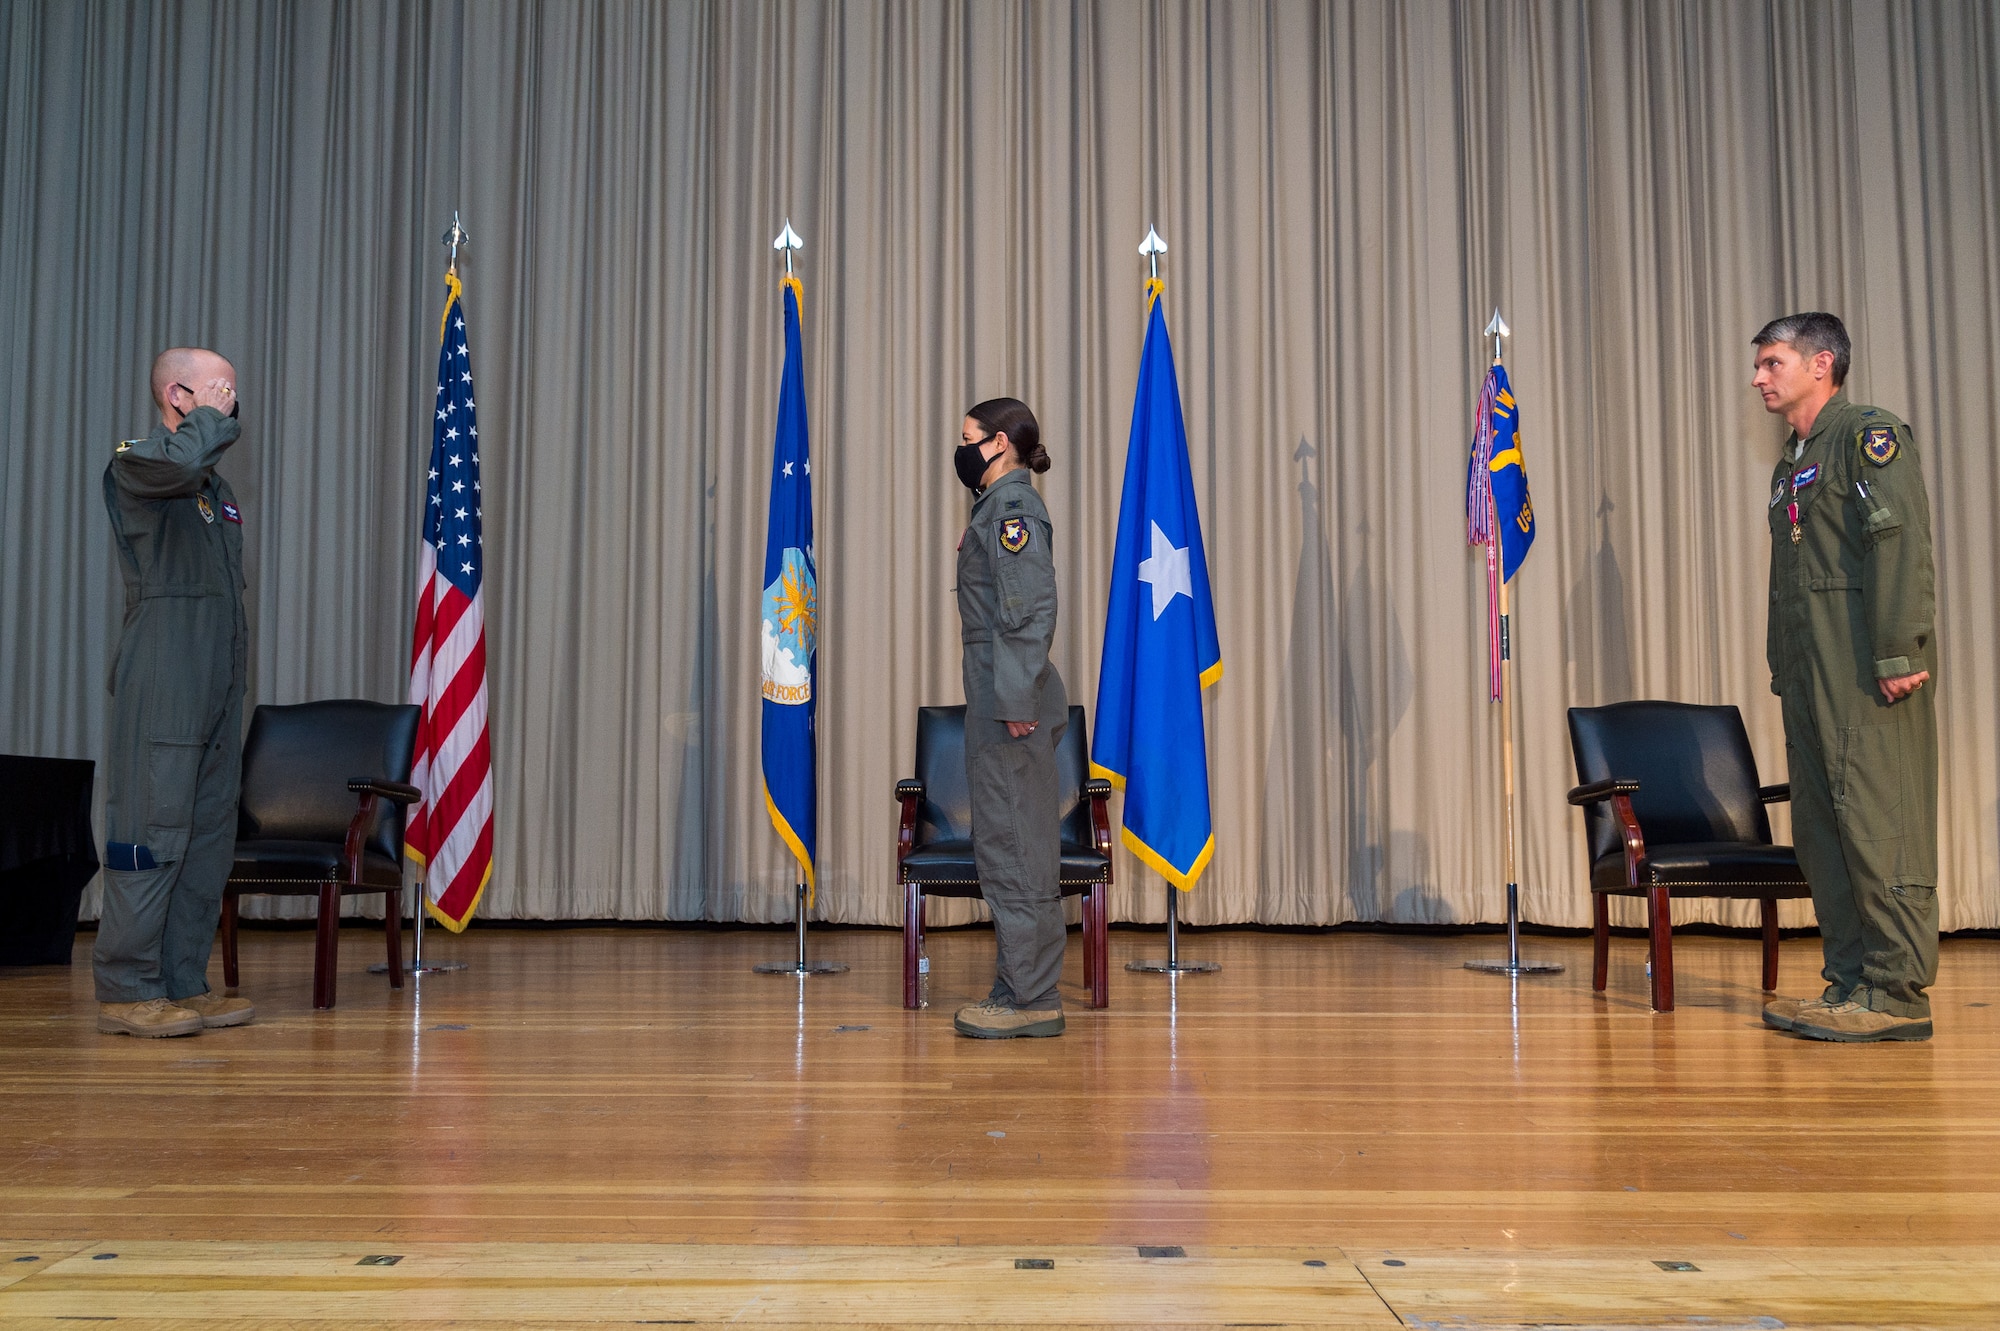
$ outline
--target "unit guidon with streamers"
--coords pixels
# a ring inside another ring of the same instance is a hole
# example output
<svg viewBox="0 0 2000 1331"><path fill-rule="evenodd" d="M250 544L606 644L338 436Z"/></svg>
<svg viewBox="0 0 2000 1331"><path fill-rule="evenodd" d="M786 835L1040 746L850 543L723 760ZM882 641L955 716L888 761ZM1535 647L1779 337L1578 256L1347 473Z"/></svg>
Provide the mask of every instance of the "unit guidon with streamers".
<svg viewBox="0 0 2000 1331"><path fill-rule="evenodd" d="M493 858L493 782L487 720L488 702L482 592L483 559L477 423L461 285L455 273L448 276L422 538L409 700L422 708L412 780L423 796L409 811L405 853L425 869L427 907L432 917L456 932L468 922L491 875Z"/></svg>

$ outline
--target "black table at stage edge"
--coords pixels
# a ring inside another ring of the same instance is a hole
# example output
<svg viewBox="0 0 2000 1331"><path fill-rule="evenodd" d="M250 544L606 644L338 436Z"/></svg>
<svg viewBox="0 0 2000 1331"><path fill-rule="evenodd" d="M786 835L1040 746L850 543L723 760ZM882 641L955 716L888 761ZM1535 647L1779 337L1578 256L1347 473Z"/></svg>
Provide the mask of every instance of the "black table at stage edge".
<svg viewBox="0 0 2000 1331"><path fill-rule="evenodd" d="M100 868L91 819L95 762L0 754L0 965L68 965L71 960L81 892Z"/></svg>

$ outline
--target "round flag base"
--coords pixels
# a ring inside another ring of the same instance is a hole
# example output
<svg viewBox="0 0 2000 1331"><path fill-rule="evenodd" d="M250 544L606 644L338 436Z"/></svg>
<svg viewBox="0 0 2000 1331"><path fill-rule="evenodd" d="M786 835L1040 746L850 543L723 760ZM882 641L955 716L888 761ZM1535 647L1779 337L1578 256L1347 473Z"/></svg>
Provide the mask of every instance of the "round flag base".
<svg viewBox="0 0 2000 1331"><path fill-rule="evenodd" d="M1183 973L1208 973L1221 971L1221 964L1213 962L1170 959L1146 959L1128 962L1125 969L1130 972L1178 974Z"/></svg>
<svg viewBox="0 0 2000 1331"><path fill-rule="evenodd" d="M1538 975L1562 973L1565 968L1563 963L1545 961L1493 959L1489 960L1469 960L1464 963L1464 968L1479 972L1512 975Z"/></svg>
<svg viewBox="0 0 2000 1331"><path fill-rule="evenodd" d="M767 974L790 974L797 975L841 973L849 970L848 964L832 961L811 960L797 962L775 963L760 963L753 966L753 972Z"/></svg>

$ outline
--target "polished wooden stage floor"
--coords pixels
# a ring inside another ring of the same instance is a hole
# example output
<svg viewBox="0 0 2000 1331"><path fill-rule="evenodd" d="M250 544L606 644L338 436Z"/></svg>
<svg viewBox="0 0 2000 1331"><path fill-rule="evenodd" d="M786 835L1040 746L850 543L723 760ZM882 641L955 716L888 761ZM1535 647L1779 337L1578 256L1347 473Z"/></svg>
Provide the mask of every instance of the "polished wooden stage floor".
<svg viewBox="0 0 2000 1331"><path fill-rule="evenodd" d="M74 968L0 972L0 1326L71 1325L77 1317L159 1326L715 1324L873 1326L1833 1327L2000 1327L2000 941L1947 941L1932 1043L1857 1047L1803 1042L1762 1028L1753 940L1685 937L1676 948L1681 1008L1663 1017L1645 1008L1641 942L1615 939L1610 997L1589 992L1587 939L1529 939L1528 952L1568 962L1564 975L1513 984L1460 966L1499 950L1496 938L1199 932L1184 947L1225 969L1176 981L1116 971L1109 1011L1073 1006L1062 1040L985 1043L955 1037L949 1012L982 990L992 942L984 930L933 934L933 1010L900 1009L897 934L842 930L814 938L852 971L804 979L751 974L751 963L789 956L790 935L769 932L480 930L426 940L470 967L395 993L363 971L379 935L347 930L338 1009L310 1011L310 935L246 931L243 989L260 1004L255 1025L175 1041L95 1035L85 939ZM1817 942L1784 945L1785 990L1811 988ZM1159 934L1114 932L1113 964L1161 950Z"/></svg>

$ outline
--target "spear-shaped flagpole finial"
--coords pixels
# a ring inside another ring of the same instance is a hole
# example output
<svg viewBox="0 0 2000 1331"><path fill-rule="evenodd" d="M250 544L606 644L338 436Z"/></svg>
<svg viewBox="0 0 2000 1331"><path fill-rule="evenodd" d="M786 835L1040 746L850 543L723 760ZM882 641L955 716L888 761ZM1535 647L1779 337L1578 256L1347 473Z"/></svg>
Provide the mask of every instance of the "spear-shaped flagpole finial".
<svg viewBox="0 0 2000 1331"><path fill-rule="evenodd" d="M1484 330L1484 334L1494 339L1493 356L1493 363L1497 365L1502 361L1501 339L1510 336L1510 328L1502 317L1499 307L1496 306L1491 319Z"/></svg>
<svg viewBox="0 0 2000 1331"><path fill-rule="evenodd" d="M450 228L443 235L442 242L449 250L449 271L455 273L457 253L461 245L469 244L470 237L461 226L459 212L454 210Z"/></svg>
<svg viewBox="0 0 2000 1331"><path fill-rule="evenodd" d="M1148 233L1138 248L1140 254L1149 259L1151 267L1150 275L1152 280L1157 281L1159 256L1166 253L1168 249L1167 243L1159 236L1155 228L1149 223Z"/></svg>
<svg viewBox="0 0 2000 1331"><path fill-rule="evenodd" d="M793 271L792 252L803 248L803 241L793 229L787 217L781 231L772 244L774 249L784 253L786 272L789 276Z"/></svg>

